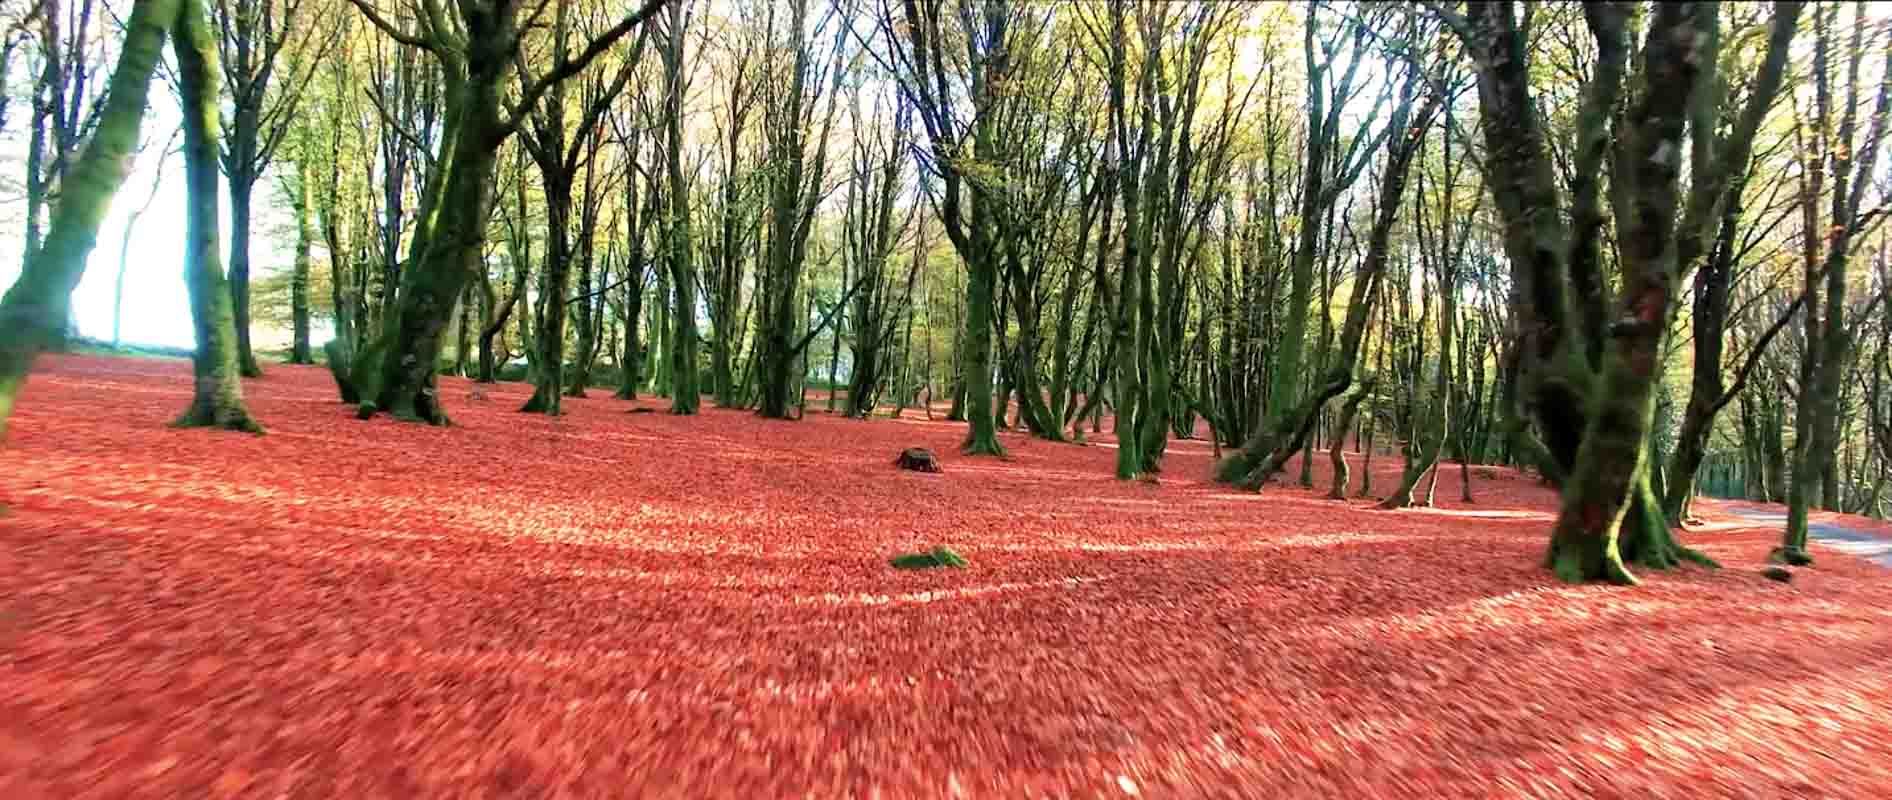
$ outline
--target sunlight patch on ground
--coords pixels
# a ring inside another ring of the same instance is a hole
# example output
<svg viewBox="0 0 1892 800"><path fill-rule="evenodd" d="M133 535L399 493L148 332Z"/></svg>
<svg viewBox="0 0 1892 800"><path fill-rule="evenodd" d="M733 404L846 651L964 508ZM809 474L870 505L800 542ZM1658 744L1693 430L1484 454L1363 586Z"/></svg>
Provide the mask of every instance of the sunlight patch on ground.
<svg viewBox="0 0 1892 800"><path fill-rule="evenodd" d="M1474 519L1554 521L1555 517L1552 513L1538 511L1485 509L1481 510L1458 508L1423 507L1412 507L1399 510L1405 513L1423 514Z"/></svg>
<svg viewBox="0 0 1892 800"><path fill-rule="evenodd" d="M1193 542L1153 542L1129 544L1120 544L1081 542L1069 542L1054 548L1025 548L1029 549L1074 549L1085 552L1178 552L1247 549L1254 549L1238 545L1232 546L1221 543Z"/></svg>
<svg viewBox="0 0 1892 800"><path fill-rule="evenodd" d="M188 382L175 386L159 383L121 381L106 379L84 380L62 380L58 378L51 378L48 382L62 384L67 387L107 395L121 393L185 397L191 394L193 387ZM23 405L22 409L29 409L30 405Z"/></svg>
<svg viewBox="0 0 1892 800"><path fill-rule="evenodd" d="M1106 580L1115 576L1102 575L1098 576L1080 576L1029 582L1018 582L954 589L945 589L897 594L844 593L828 593L817 595L802 595L788 598L790 602L799 605L823 604L841 606L869 606L899 604L923 604L947 600L963 599L1001 593L1053 588L1066 588Z"/></svg>
<svg viewBox="0 0 1892 800"><path fill-rule="evenodd" d="M1100 478L1097 474L1070 470L1060 470L1031 466L997 466L966 463L962 461L958 463L948 462L945 468L950 472L960 474L987 475L1017 481L1049 482L1049 481L1072 482L1078 481L1095 482Z"/></svg>
<svg viewBox="0 0 1892 800"><path fill-rule="evenodd" d="M1626 599L1613 603L1602 616L1582 601L1582 590L1570 587L1541 587L1477 599L1429 610L1347 620L1320 626L1321 634L1347 639L1367 640L1390 636L1419 640L1478 635L1501 629L1528 628L1596 622L1606 617L1613 623L1671 613L1687 607L1670 601Z"/></svg>
<svg viewBox="0 0 1892 800"><path fill-rule="evenodd" d="M873 418L877 421L883 421L913 425L939 425L947 422L942 419L928 419L923 416L905 415L895 418L880 416ZM949 423L956 425L962 423Z"/></svg>
<svg viewBox="0 0 1892 800"><path fill-rule="evenodd" d="M1121 506L1159 510L1173 506L1173 501L1168 501L1155 499L1088 497L1074 500L1075 503L1086 505Z"/></svg>
<svg viewBox="0 0 1892 800"><path fill-rule="evenodd" d="M1247 552L1279 549L1333 547L1352 545L1405 542L1414 537L1408 536L1341 532L1326 534L1295 534L1276 538L1236 540L1221 538L1213 540L1189 541L1140 541L1132 543L1120 543L1065 539L1055 539L1046 543L1021 543L989 548L1001 551L1027 551L1040 552L1068 550L1097 553L1229 552Z"/></svg>
<svg viewBox="0 0 1892 800"><path fill-rule="evenodd" d="M1410 541L1414 536L1353 532L1335 532L1331 533L1314 533L1294 534L1260 541L1263 546L1281 548L1326 547L1366 544L1380 544Z"/></svg>

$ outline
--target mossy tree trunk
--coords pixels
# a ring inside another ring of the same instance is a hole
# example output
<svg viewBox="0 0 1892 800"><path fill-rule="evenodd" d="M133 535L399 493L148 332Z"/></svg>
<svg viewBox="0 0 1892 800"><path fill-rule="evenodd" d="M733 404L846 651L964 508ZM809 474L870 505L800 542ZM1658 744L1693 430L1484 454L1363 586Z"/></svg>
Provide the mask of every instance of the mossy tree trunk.
<svg viewBox="0 0 1892 800"><path fill-rule="evenodd" d="M295 216L297 235L294 258L291 292L292 320L292 342L290 364L313 364L311 341L311 310L309 290L312 266L312 250L314 241L312 180L304 174L302 164L297 162L294 183L294 199L292 210Z"/></svg>
<svg viewBox="0 0 1892 800"><path fill-rule="evenodd" d="M1148 469L1141 417L1148 413L1143 382L1148 351L1145 327L1150 323L1142 311L1151 268L1152 212L1145 207L1150 192L1143 187L1144 162L1154 135L1153 100L1156 66L1160 53L1154 48L1146 49L1138 73L1135 98L1130 98L1126 91L1129 32L1124 2L1111 3L1111 34L1109 94L1112 143L1124 162L1114 175L1124 215L1122 254L1115 290L1099 273L1099 301L1112 311L1109 342L1115 359L1111 396L1114 403L1113 432L1117 434L1116 478L1123 480L1135 479ZM1135 125L1131 124L1130 109L1133 101L1138 109Z"/></svg>
<svg viewBox="0 0 1892 800"><path fill-rule="evenodd" d="M51 216L46 235L0 302L0 437L4 437L14 405L37 355L59 338L70 312L70 294L79 282L97 240L98 229L127 176L148 101L150 78L162 54L166 35L177 16L179 0L136 0L126 21L124 37L100 110L97 128L71 168Z"/></svg>
<svg viewBox="0 0 1892 800"><path fill-rule="evenodd" d="M672 414L695 415L700 407L699 371L697 362L698 340L696 321L696 280L691 251L688 188L683 172L683 104L685 19L681 3L673 3L667 10L666 40L662 56L666 100L664 120L665 136L664 159L666 182L665 207L664 255L674 297L671 313L672 329L669 333L668 362Z"/></svg>
<svg viewBox="0 0 1892 800"><path fill-rule="evenodd" d="M996 294L997 270L985 256L976 259L968 258L967 304L966 327L961 358L965 366L964 409L969 428L960 450L969 455L1004 455L1005 451L996 438L997 425L993 389L993 327L992 312ZM975 222L971 239L975 248L982 242L989 245L989 237L984 234L985 226Z"/></svg>
<svg viewBox="0 0 1892 800"><path fill-rule="evenodd" d="M216 39L204 7L205 0L181 0L174 25L172 41L183 111L184 149L187 186L185 272L194 332L193 372L195 382L191 405L175 423L187 427L213 427L257 433L263 430L250 416L242 396L239 338L232 299L219 258L218 171L220 102Z"/></svg>
<svg viewBox="0 0 1892 800"><path fill-rule="evenodd" d="M1616 136L1618 151L1611 177L1618 188L1617 218L1622 281L1619 320L1609 326L1588 415L1545 561L1560 579L1571 582L1597 580L1632 584L1636 578L1624 567L1620 537L1627 515L1633 530L1647 536L1643 528L1660 518L1649 507L1648 475L1651 467L1647 433L1653 417L1662 339L1666 332L1677 287L1674 234L1679 203L1680 147L1691 109L1703 101L1695 87L1713 81L1713 65L1718 53L1716 8L1711 4L1659 6L1650 27L1638 93ZM1619 17L1607 48L1627 47Z"/></svg>
<svg viewBox="0 0 1892 800"><path fill-rule="evenodd" d="M567 238L571 207L570 184L557 172L541 174L546 186L546 251L540 287L542 310L534 336L538 351L536 360L542 367L535 382L534 391L520 411L557 416L561 413L561 399L564 394L567 297L572 259Z"/></svg>

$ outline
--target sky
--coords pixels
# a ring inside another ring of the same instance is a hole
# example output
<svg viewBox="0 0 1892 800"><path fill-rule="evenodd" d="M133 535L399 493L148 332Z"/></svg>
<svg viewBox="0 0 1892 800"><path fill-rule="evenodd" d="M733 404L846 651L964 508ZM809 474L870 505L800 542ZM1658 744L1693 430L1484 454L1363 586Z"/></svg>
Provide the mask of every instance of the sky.
<svg viewBox="0 0 1892 800"><path fill-rule="evenodd" d="M122 337L125 343L185 347L193 346L187 291L182 272L185 223L185 191L182 153L173 153L164 163L163 177L155 199L133 228L127 257L122 316ZM83 277L72 298L81 334L110 341L113 325L113 296L127 219L150 197L160 150L182 122L177 106L167 92L153 91L144 134L148 144L113 203ZM291 254L265 234L273 217L279 214L273 186L259 185L256 224L251 256L253 278L289 267ZM0 204L5 233L0 239L0 286L10 286L19 274L22 261L24 197L13 195ZM0 146L0 167L15 175L23 172L24 136L9 135ZM255 330L259 349L286 345L287 331ZM227 196L222 198L223 254L227 265L229 232ZM319 332L314 339L319 342L327 337Z"/></svg>

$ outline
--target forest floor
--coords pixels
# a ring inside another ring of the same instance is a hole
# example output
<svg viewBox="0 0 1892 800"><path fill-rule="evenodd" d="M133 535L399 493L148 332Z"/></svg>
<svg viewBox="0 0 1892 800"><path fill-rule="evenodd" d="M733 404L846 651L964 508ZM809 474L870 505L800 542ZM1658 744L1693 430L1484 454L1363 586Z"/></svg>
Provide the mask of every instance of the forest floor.
<svg viewBox="0 0 1892 800"><path fill-rule="evenodd" d="M1783 585L1758 574L1777 530L1704 500L1705 524L1685 537L1726 566L1653 575L1639 588L1558 585L1539 564L1555 496L1508 470L1473 469L1476 504L1460 503L1456 467L1440 482L1438 509L1389 512L1281 484L1252 495L1210 485L1207 443L1176 442L1159 485L1110 479L1114 450L1004 437L1010 461L958 458L961 425L919 418L777 422L714 408L695 418L625 413L635 405L595 392L557 419L516 414L527 388L505 384L472 401L465 380L442 381L454 429L352 419L321 369L278 366L245 388L267 437L168 428L191 388L188 362L72 356L46 358L21 399L0 465L0 797L404 796L895 797L1147 796L1152 797L1892 797L1892 572L1816 544L1817 565ZM966 570L894 571L889 556L948 544L972 562ZM896 471L890 462L904 446L930 446L945 458L941 475ZM1391 489L1396 459L1376 457L1373 486Z"/></svg>

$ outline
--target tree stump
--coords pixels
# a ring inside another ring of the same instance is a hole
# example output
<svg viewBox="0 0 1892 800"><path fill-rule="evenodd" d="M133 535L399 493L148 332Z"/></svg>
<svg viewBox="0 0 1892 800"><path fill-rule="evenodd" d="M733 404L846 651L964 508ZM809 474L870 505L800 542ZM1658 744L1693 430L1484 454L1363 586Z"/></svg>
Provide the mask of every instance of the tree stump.
<svg viewBox="0 0 1892 800"><path fill-rule="evenodd" d="M896 459L894 464L903 469L931 473L938 473L942 471L941 465L933 452L925 448L906 448Z"/></svg>

